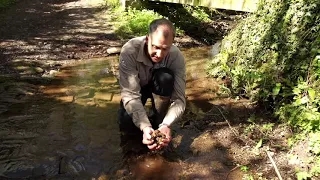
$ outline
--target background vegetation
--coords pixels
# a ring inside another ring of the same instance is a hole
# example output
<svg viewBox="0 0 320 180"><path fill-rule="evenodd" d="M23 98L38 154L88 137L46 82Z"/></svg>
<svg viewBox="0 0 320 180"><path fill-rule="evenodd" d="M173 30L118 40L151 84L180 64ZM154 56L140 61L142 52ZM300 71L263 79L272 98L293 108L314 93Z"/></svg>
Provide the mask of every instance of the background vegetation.
<svg viewBox="0 0 320 180"><path fill-rule="evenodd" d="M129 38L146 35L148 31L149 24L155 19L164 17L153 11L147 10L138 10L134 8L130 8L126 11L117 11L116 14L118 14L115 18L116 22L118 22L116 25L116 32L119 37L124 38Z"/></svg>
<svg viewBox="0 0 320 180"><path fill-rule="evenodd" d="M148 1L133 1L126 9L120 8L119 1L111 0L106 0L107 6L112 8L115 15L114 20L116 27L116 32L119 37L124 39L144 35L147 33L149 23L156 18L164 17L172 21L177 29L177 35L187 35L195 39L204 44L211 45L228 33L227 24L219 24L218 21L222 19L233 22L238 18L242 18L245 13L232 11L227 11L223 12L211 8L203 7L198 7L187 5L172 3L161 3L161 6L158 2ZM209 33L205 30L210 27L214 32Z"/></svg>
<svg viewBox="0 0 320 180"><path fill-rule="evenodd" d="M15 0L0 0L0 9L3 8L5 8L9 6L15 2Z"/></svg>
<svg viewBox="0 0 320 180"><path fill-rule="evenodd" d="M303 179L312 175L316 175L320 173L320 163L319 159L320 151L320 115L319 111L320 103L320 14L320 1L316 0L268 0L260 2L258 10L247 18L232 32L224 39L221 51L210 63L208 71L211 76L229 79L228 87L231 93L235 95L244 97L260 103L267 107L274 112L274 116L284 122L288 123L294 127L296 131L301 133L299 137L309 137L309 145L308 150L312 152L314 156L310 163L314 165L309 172L305 172L298 177Z"/></svg>

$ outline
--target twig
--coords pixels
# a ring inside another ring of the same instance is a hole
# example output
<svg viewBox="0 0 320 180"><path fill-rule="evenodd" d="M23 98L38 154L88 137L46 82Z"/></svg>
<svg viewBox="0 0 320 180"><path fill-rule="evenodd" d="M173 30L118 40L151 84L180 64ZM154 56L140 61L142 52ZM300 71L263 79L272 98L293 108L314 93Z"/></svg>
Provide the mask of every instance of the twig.
<svg viewBox="0 0 320 180"><path fill-rule="evenodd" d="M235 170L241 167L241 165L237 165L237 166L230 170L226 177L226 180L227 180L230 174Z"/></svg>
<svg viewBox="0 0 320 180"><path fill-rule="evenodd" d="M282 180L282 178L278 169L272 157L271 156L271 155L267 149L266 152L272 164L279 179Z"/></svg>
<svg viewBox="0 0 320 180"><path fill-rule="evenodd" d="M229 122L222 112L218 107L216 107L219 111L224 119L227 123L229 127L236 136L240 136L239 135L234 129L235 128L232 128L231 124Z"/></svg>

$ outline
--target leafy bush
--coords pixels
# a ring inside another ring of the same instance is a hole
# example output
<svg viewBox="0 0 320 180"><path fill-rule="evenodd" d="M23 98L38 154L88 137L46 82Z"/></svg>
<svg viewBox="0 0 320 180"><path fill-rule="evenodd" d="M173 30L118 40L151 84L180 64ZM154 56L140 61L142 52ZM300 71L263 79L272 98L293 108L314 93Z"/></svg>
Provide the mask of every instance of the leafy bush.
<svg viewBox="0 0 320 180"><path fill-rule="evenodd" d="M279 119L292 125L296 130L310 137L307 150L313 154L309 163L311 168L308 172L302 171L297 173L297 179L304 179L320 174L320 169L319 165L320 159L319 135L320 129L320 45L320 0L267 0L265 1L260 1L257 11L252 14L237 26L237 28L228 35L223 42L221 52L209 63L208 73L215 77L226 77L230 79L229 88L233 94L241 95L255 101L261 102L269 107Z"/></svg>
<svg viewBox="0 0 320 180"><path fill-rule="evenodd" d="M162 16L150 10L139 10L132 8L128 8L128 10L126 11L121 12L121 15L116 16L116 21L118 22L116 25L116 33L122 38L130 38L136 36L140 36L145 35L148 33L148 29L149 25L153 20L158 18L162 18Z"/></svg>
<svg viewBox="0 0 320 180"><path fill-rule="evenodd" d="M15 2L15 0L0 0L0 8L5 8L9 6Z"/></svg>
<svg viewBox="0 0 320 180"><path fill-rule="evenodd" d="M231 81L230 88L234 94L238 94L256 101L266 102L276 108L276 113L281 119L289 122L293 125L301 128L305 130L319 130L320 115L318 111L320 99L317 95L320 93L319 79L320 67L320 63L317 51L320 46L320 15L319 11L320 5L320 1L316 0L291 0L287 1L279 0L268 0L266 1L261 1L256 12L240 23L236 29L223 41L221 53L214 58L210 63L208 71L210 75L218 77L228 77Z"/></svg>
<svg viewBox="0 0 320 180"><path fill-rule="evenodd" d="M120 5L120 1L118 0L105 0L107 6L111 8L118 8Z"/></svg>
<svg viewBox="0 0 320 180"><path fill-rule="evenodd" d="M209 8L207 8L198 6L184 5L183 4L184 9L190 14L191 14L191 16L195 18L199 21L208 23L211 22L210 16L209 15L205 10Z"/></svg>

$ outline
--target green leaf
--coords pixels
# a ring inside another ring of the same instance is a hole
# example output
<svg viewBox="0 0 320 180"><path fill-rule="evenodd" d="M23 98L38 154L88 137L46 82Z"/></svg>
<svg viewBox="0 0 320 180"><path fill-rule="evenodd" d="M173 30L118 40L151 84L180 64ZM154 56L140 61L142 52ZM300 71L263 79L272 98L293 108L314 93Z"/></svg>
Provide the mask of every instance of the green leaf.
<svg viewBox="0 0 320 180"><path fill-rule="evenodd" d="M306 96L305 96L301 98L301 104L305 104L305 103L309 102L309 98Z"/></svg>
<svg viewBox="0 0 320 180"><path fill-rule="evenodd" d="M263 141L263 139L260 139L256 146L255 145L255 149L259 149L262 145Z"/></svg>
<svg viewBox="0 0 320 180"><path fill-rule="evenodd" d="M306 180L312 176L306 172L298 172L297 175L297 179L300 180Z"/></svg>
<svg viewBox="0 0 320 180"><path fill-rule="evenodd" d="M277 87L274 87L272 91L274 93L271 93L275 96L279 94L281 87L281 83L277 83L276 86Z"/></svg>
<svg viewBox="0 0 320 180"><path fill-rule="evenodd" d="M308 94L309 96L311 101L314 101L316 92L312 89L311 88L308 90Z"/></svg>
<svg viewBox="0 0 320 180"><path fill-rule="evenodd" d="M308 101L309 103L309 98L306 96L303 97L298 99L297 99L294 104L296 106L307 103Z"/></svg>
<svg viewBox="0 0 320 180"><path fill-rule="evenodd" d="M295 88L294 87L293 92L295 95L299 95L301 92L302 91L298 88Z"/></svg>
<svg viewBox="0 0 320 180"><path fill-rule="evenodd" d="M248 172L249 171L249 167L248 167L244 165L240 167L240 170L244 172Z"/></svg>

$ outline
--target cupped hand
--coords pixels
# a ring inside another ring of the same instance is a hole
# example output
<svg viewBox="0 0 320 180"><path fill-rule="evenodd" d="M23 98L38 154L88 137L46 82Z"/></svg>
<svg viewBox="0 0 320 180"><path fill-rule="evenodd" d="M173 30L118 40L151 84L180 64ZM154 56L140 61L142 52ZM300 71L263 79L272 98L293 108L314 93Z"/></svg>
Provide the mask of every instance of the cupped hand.
<svg viewBox="0 0 320 180"><path fill-rule="evenodd" d="M171 130L168 126L164 125L159 128L158 129L160 132L166 135L166 138L164 139L163 140L156 148L157 149L162 149L163 147L167 147L172 139L171 136Z"/></svg>
<svg viewBox="0 0 320 180"><path fill-rule="evenodd" d="M155 141L153 140L152 139L152 134L154 130L153 131L152 127L145 127L143 130L143 138L142 143L147 145L147 147L151 150L155 150L157 148L157 144L153 142Z"/></svg>

